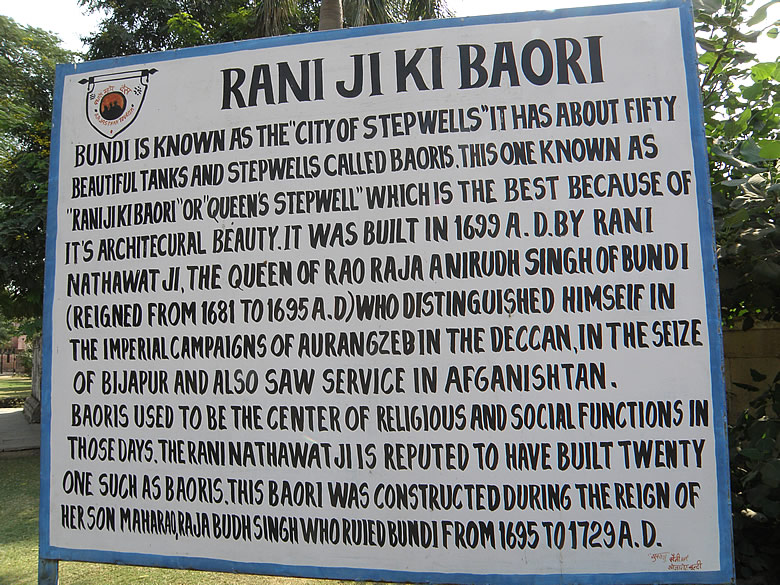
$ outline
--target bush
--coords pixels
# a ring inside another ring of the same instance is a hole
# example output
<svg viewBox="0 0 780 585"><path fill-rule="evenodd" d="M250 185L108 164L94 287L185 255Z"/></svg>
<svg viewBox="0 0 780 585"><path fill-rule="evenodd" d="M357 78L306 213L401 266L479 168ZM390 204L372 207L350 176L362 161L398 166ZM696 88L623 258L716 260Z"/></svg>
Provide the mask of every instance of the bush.
<svg viewBox="0 0 780 585"><path fill-rule="evenodd" d="M768 377L751 369L753 384L734 384L740 388L757 394L735 424L731 426L729 434L732 506L735 542L735 558L738 577L760 579L754 582L774 583L774 576L780 572L780 559L776 553L780 548L780 371L763 390L755 384L765 383Z"/></svg>

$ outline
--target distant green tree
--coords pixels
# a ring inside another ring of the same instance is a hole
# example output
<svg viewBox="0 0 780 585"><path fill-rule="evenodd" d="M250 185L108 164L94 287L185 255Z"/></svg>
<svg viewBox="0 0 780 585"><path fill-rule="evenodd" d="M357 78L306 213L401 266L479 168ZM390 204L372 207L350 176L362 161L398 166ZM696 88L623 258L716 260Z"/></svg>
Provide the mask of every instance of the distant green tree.
<svg viewBox="0 0 780 585"><path fill-rule="evenodd" d="M11 340L14 336L18 335L18 329L16 325L1 314L0 315L0 349L4 348Z"/></svg>
<svg viewBox="0 0 780 585"><path fill-rule="evenodd" d="M0 310L6 317L17 320L28 317L40 317L42 305L46 210L48 187L48 171L55 64L74 61L77 55L60 47L60 41L56 36L37 28L22 26L6 16L0 16Z"/></svg>
<svg viewBox="0 0 780 585"><path fill-rule="evenodd" d="M90 11L100 11L106 14L97 31L85 39L88 45L88 59L97 59L215 43L314 31L320 28L339 28L343 25L356 26L451 16L444 0L342 0L331 0L214 0L210 2L203 0L79 0L80 4ZM322 15L325 19L323 27L319 26Z"/></svg>
<svg viewBox="0 0 780 585"><path fill-rule="evenodd" d="M321 0L320 13L320 30L328 30L340 28L344 26L359 26L449 17L452 15L444 0Z"/></svg>
<svg viewBox="0 0 780 585"><path fill-rule="evenodd" d="M97 59L143 53L248 38L302 32L295 25L305 26L304 22L295 20L302 11L298 10L298 4L292 0L260 0L256 2L231 0L79 0L80 4L90 11L100 11L106 14L97 31L84 39L88 46L87 59Z"/></svg>
<svg viewBox="0 0 780 585"><path fill-rule="evenodd" d="M751 48L760 37L777 38L779 22L766 22L768 8L778 0L759 5L754 11L752 0L695 0L696 36L700 49L699 65L704 116L709 152L711 185L716 233L722 312L726 322L740 321L749 328L755 319L780 320L780 167L780 61L759 62Z"/></svg>

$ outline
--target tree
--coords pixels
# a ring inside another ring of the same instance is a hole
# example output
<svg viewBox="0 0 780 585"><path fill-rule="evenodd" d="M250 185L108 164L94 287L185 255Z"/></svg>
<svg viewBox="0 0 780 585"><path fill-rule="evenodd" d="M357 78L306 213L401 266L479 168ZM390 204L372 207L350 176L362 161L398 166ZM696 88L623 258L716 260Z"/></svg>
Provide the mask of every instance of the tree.
<svg viewBox="0 0 780 585"><path fill-rule="evenodd" d="M722 315L727 324L740 320L745 328L751 327L756 319L780 320L780 165L780 62L759 62L749 48L763 35L776 39L780 22L766 23L767 9L773 2L760 5L751 15L752 0L698 0L695 4L702 98L708 146L718 257ZM780 539L780 372L767 385L768 377L751 369L752 383L736 385L757 395L729 429L731 488L737 574L739 578L751 578L762 574L775 576L780 568L776 552Z"/></svg>
<svg viewBox="0 0 780 585"><path fill-rule="evenodd" d="M754 397L729 429L732 504L737 574L740 578L754 577L757 573L774 576L780 571L780 559L776 553L780 544L780 371L772 378L751 369L751 384L736 384L745 392L752 392Z"/></svg>
<svg viewBox="0 0 780 585"><path fill-rule="evenodd" d="M443 0L343 0L322 0L320 12L320 30L328 30L342 27L345 21L349 26L359 26L448 17L452 15Z"/></svg>
<svg viewBox="0 0 780 585"><path fill-rule="evenodd" d="M79 0L81 5L92 11L102 11L107 13L96 32L84 39L89 46L87 59L97 59L137 54L216 42L231 41L251 36L264 36L269 33L282 34L295 31L287 29L283 16L288 13L292 0L261 0L251 4L238 0ZM264 17L263 24L259 23L260 17Z"/></svg>
<svg viewBox="0 0 780 585"><path fill-rule="evenodd" d="M102 10L108 14L95 33L84 40L89 44L88 59L97 59L214 43L313 31L319 28L340 28L345 23L352 26L445 17L450 15L443 0L343 0L339 0L288 0L216 0L209 2L202 0L78 0L90 11ZM318 26L323 15L325 26Z"/></svg>
<svg viewBox="0 0 780 585"><path fill-rule="evenodd" d="M6 318L0 313L0 350L6 347L8 343L12 340L12 338L18 335L18 328L12 321Z"/></svg>
<svg viewBox="0 0 780 585"><path fill-rule="evenodd" d="M42 307L46 209L48 188L48 170L55 64L75 61L76 54L61 48L57 37L37 28L21 26L9 18L0 15L0 137L0 310L7 317L17 320L28 317L40 317Z"/></svg>
<svg viewBox="0 0 780 585"><path fill-rule="evenodd" d="M780 61L760 63L749 49L762 34L774 39L778 33L777 23L766 23L767 9L774 1L761 5L749 16L753 0L697 0L696 5L696 33L700 51L699 61L702 99L710 162L710 172L716 233L722 313L728 323L740 318L745 327L750 327L755 319L780 320L780 169L777 159L780 155Z"/></svg>
<svg viewBox="0 0 780 585"><path fill-rule="evenodd" d="M331 30L341 28L343 27L343 9L341 0L322 0L320 12L319 25L319 30Z"/></svg>

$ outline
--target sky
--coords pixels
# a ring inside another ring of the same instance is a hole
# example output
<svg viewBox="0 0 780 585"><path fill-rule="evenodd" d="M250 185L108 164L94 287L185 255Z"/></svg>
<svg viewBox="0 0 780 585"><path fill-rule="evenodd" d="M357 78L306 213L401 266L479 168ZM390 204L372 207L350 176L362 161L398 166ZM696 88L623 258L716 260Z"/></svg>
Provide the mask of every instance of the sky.
<svg viewBox="0 0 780 585"><path fill-rule="evenodd" d="M54 32L62 39L65 48L76 51L83 51L84 47L80 39L87 34L94 31L100 18L100 14L84 14L84 8L79 5L78 0L0 0L0 14L11 17L19 23L33 26ZM448 0L448 6L459 16L495 14L528 10L563 8L588 5L626 3L628 0ZM780 52L780 40L772 41L764 37L764 42L760 43L760 55L763 60L774 60ZM770 18L780 19L780 6L775 5L770 13Z"/></svg>

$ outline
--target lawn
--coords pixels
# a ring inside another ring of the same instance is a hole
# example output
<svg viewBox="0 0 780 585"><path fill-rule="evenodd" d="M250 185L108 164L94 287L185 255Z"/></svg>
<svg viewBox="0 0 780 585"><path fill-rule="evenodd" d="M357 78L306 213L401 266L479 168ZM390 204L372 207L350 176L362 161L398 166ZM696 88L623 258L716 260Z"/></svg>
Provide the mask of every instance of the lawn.
<svg viewBox="0 0 780 585"><path fill-rule="evenodd" d="M15 458L0 457L0 571L0 585L37 585L39 474L39 458L38 454ZM59 567L59 585L227 585L323 585L324 581L189 571L70 562L60 562ZM340 581L327 581L328 585L337 585Z"/></svg>
<svg viewBox="0 0 780 585"><path fill-rule="evenodd" d="M0 408L7 408L22 407L26 398L31 392L31 381L29 377L25 376L5 376L0 376Z"/></svg>

